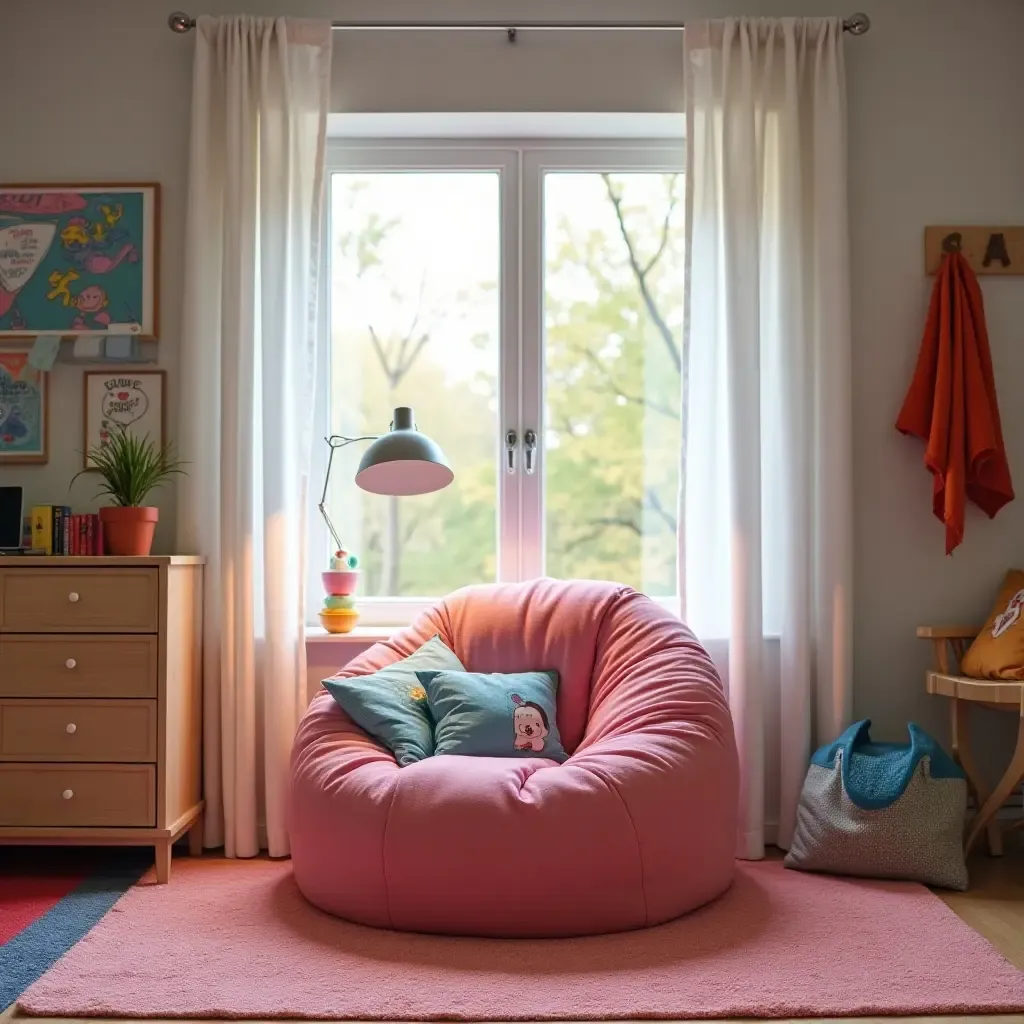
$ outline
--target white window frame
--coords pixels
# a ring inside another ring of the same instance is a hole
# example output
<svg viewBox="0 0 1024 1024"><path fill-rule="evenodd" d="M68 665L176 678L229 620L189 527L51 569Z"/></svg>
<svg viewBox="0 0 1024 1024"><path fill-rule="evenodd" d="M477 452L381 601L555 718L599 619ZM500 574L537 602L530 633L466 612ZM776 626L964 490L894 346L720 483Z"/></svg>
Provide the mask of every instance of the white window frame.
<svg viewBox="0 0 1024 1024"><path fill-rule="evenodd" d="M544 544L544 443L538 444L533 475L524 473L522 438L530 428L543 440L544 311L543 306L543 185L545 173L563 171L683 171L685 153L681 139L580 140L543 138L527 139L370 139L331 140L328 145L325 192L325 241L331 238L330 178L335 172L496 171L500 181L500 372L498 431L494 439L498 485L497 544L498 580L523 580L543 574ZM327 530L316 508L323 485L328 447L320 440L330 432L330 287L329 244L325 244L320 289L321 306L309 529L311 561L307 590L307 618L313 627L322 601L320 553L327 549ZM404 626L438 599L432 598L358 598L363 626ZM504 435L514 429L519 439L516 473L505 469ZM678 612L678 597L659 602ZM381 431L385 429L390 410L380 410Z"/></svg>

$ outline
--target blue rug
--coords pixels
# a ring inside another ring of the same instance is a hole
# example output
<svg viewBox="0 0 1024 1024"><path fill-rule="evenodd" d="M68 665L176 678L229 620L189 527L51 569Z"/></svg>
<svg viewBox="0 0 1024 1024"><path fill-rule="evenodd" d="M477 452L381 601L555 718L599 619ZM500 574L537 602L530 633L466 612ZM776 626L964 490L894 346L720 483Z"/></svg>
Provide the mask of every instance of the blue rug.
<svg viewBox="0 0 1024 1024"><path fill-rule="evenodd" d="M3 880L0 895L0 1011L6 1008L90 930L113 906L124 892L138 881L153 860L149 848L95 849L0 847L0 872ZM43 896L37 900L24 894L39 890L46 890L51 883L56 892L67 890L56 902ZM27 921L23 919L37 903L45 911ZM17 920L16 930L4 926L6 917L8 925Z"/></svg>

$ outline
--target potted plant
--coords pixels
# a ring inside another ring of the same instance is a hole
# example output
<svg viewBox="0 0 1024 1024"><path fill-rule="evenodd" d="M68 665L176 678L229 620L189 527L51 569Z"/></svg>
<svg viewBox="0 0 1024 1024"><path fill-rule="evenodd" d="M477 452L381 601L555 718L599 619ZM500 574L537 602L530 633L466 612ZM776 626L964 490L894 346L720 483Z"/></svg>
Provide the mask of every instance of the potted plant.
<svg viewBox="0 0 1024 1024"><path fill-rule="evenodd" d="M97 470L103 479L98 494L112 499L112 505L99 508L99 516L102 526L105 552L114 555L146 556L150 553L159 509L142 504L151 491L165 483L170 476L185 472L171 443L159 446L147 436L139 438L123 429L114 429L105 444L92 446L86 453L91 466L77 473L71 482L88 470Z"/></svg>

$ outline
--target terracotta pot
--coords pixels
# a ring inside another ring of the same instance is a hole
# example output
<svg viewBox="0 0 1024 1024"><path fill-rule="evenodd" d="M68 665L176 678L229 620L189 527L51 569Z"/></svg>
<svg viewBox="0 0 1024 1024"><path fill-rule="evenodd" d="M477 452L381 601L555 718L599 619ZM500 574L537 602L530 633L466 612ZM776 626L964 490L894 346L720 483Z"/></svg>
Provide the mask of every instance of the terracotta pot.
<svg viewBox="0 0 1024 1024"><path fill-rule="evenodd" d="M104 553L112 555L129 556L146 556L150 554L159 511L157 507L131 507L111 506L100 508L99 515L103 530Z"/></svg>

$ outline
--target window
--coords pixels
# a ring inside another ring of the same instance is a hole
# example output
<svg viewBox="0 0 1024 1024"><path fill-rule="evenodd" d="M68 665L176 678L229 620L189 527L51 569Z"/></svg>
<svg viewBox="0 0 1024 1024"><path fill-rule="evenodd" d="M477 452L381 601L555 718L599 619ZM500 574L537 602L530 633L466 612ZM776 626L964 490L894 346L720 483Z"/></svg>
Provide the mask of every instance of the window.
<svg viewBox="0 0 1024 1024"><path fill-rule="evenodd" d="M676 522L680 456L684 212L681 150L672 144L497 144L477 147L363 142L333 148L330 160L327 295L319 397L321 433L376 434L387 430L393 406L412 405L419 427L442 446L456 474L453 485L432 495L393 499L365 494L352 481L364 444L338 451L327 507L344 542L362 558L360 604L365 622L400 622L431 599L465 584L524 579L543 574L620 580L672 604L676 597ZM313 525L313 567L325 561L332 543L321 523Z"/></svg>

